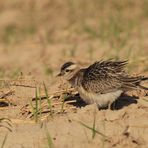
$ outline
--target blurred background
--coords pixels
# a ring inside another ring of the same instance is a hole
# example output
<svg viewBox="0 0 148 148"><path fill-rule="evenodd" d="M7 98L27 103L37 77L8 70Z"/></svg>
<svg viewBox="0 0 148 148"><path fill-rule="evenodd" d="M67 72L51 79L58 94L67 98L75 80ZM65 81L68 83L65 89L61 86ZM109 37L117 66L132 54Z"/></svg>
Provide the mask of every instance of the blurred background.
<svg viewBox="0 0 148 148"><path fill-rule="evenodd" d="M128 59L129 63L128 70L133 73L144 73L148 71L148 15L148 1L146 0L103 0L63 0L65 1L57 0L27 0L23 1L17 0L1 0L0 3L0 75L1 80L5 78L14 79L18 78L21 74L37 78L38 79L51 81L57 72L58 74L59 67L63 62L71 60L86 64L90 64L97 60L113 58L116 59Z"/></svg>

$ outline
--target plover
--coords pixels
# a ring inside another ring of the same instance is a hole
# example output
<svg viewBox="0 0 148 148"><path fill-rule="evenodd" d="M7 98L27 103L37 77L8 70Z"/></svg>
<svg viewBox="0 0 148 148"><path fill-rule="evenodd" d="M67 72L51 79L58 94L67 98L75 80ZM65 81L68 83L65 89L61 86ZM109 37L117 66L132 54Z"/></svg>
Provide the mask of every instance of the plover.
<svg viewBox="0 0 148 148"><path fill-rule="evenodd" d="M97 104L98 108L109 107L115 100L119 98L119 97L123 92L139 88L148 89L140 84L143 81L148 79L148 77L138 76L130 76L125 70L125 68L128 62L126 61L118 61L109 60L105 61L98 61L86 68L81 68L78 64L71 62L67 62L61 66L61 68L60 73L56 76L63 76L72 86L76 88L81 98L88 104L93 104L93 103Z"/></svg>

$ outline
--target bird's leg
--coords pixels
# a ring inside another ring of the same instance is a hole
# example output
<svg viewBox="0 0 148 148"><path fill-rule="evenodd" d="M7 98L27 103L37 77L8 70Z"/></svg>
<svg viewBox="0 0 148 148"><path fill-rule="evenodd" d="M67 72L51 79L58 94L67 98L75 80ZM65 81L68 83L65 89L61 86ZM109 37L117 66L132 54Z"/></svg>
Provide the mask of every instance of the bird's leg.
<svg viewBox="0 0 148 148"><path fill-rule="evenodd" d="M116 101L115 101L111 104L113 104L113 111L115 109L116 105Z"/></svg>
<svg viewBox="0 0 148 148"><path fill-rule="evenodd" d="M117 102L109 102L108 107L108 109L113 110L115 109L116 103Z"/></svg>
<svg viewBox="0 0 148 148"><path fill-rule="evenodd" d="M108 109L112 110L111 109L112 102L109 102L108 107Z"/></svg>

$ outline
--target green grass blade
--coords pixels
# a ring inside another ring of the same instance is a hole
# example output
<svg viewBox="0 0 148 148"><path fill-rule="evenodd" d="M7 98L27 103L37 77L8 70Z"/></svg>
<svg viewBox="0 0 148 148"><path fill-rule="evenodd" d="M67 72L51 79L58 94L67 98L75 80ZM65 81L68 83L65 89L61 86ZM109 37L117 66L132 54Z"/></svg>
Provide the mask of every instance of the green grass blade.
<svg viewBox="0 0 148 148"><path fill-rule="evenodd" d="M48 148L54 148L54 145L52 139L48 130L46 126L45 127L46 135L48 146Z"/></svg>
<svg viewBox="0 0 148 148"><path fill-rule="evenodd" d="M32 109L31 113L34 118L36 118L36 112L37 112L35 108L32 103L32 101L30 101L31 111ZM42 108L39 108L38 111L39 115L40 114L42 114ZM40 115L40 116L41 116L42 115ZM41 112L41 113L40 113L40 112Z"/></svg>
<svg viewBox="0 0 148 148"><path fill-rule="evenodd" d="M96 124L96 114L94 113L93 128L92 133L92 138L93 140L96 134L96 129L95 131L96 126L95 128Z"/></svg>
<svg viewBox="0 0 148 148"><path fill-rule="evenodd" d="M68 96L66 94L63 96L63 100L61 108L61 113L65 112L64 111L64 107L65 101L66 100Z"/></svg>
<svg viewBox="0 0 148 148"><path fill-rule="evenodd" d="M46 97L50 111L50 114L52 117L53 113L52 108L51 101L48 94L47 88L44 82L43 83L44 89Z"/></svg>
<svg viewBox="0 0 148 148"><path fill-rule="evenodd" d="M90 127L87 125L80 121L79 122L80 124L85 127L91 130L91 131L95 130L95 134L96 133L104 137L109 138L107 136L100 132L95 129L94 129L91 127Z"/></svg>
<svg viewBox="0 0 148 148"><path fill-rule="evenodd" d="M35 103L35 121L38 122L38 91L36 87L36 91L35 94L36 92Z"/></svg>
<svg viewBox="0 0 148 148"><path fill-rule="evenodd" d="M42 102L40 94L39 96L39 112L40 118L42 115ZM40 87L39 89L39 95L40 93Z"/></svg>
<svg viewBox="0 0 148 148"><path fill-rule="evenodd" d="M29 100L30 105L31 107L32 113L34 116L34 107L32 101L33 100Z"/></svg>

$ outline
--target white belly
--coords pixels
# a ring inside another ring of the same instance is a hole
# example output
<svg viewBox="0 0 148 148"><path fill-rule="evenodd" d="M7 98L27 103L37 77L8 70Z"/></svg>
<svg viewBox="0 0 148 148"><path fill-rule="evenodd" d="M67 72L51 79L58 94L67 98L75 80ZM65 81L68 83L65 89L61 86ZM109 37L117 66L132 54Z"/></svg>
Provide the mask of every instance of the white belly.
<svg viewBox="0 0 148 148"><path fill-rule="evenodd" d="M78 90L79 93L81 98L88 104L92 104L95 103L99 106L97 107L105 107L112 103L120 96L123 91L122 90L118 90L116 91L104 94L99 94L89 93L85 91L82 87L79 87Z"/></svg>

